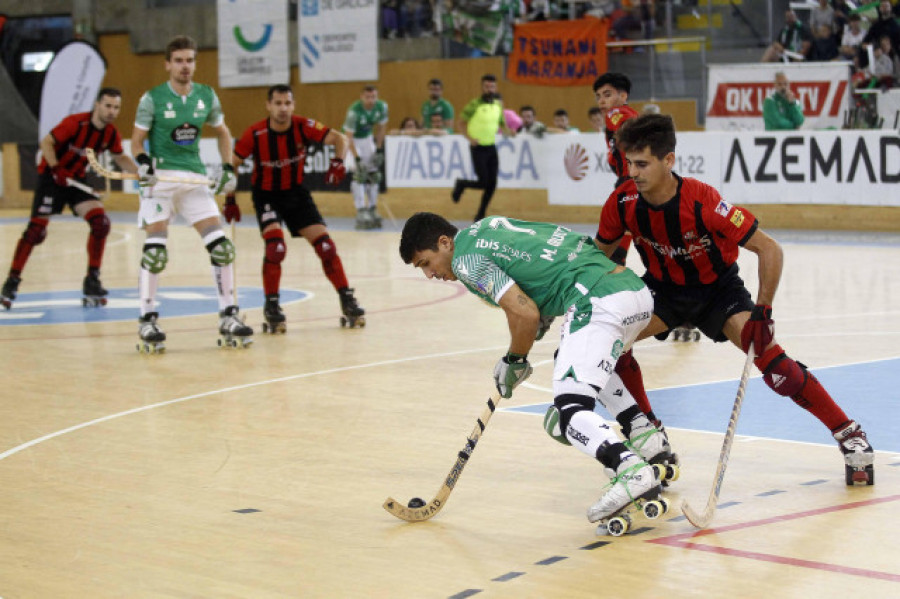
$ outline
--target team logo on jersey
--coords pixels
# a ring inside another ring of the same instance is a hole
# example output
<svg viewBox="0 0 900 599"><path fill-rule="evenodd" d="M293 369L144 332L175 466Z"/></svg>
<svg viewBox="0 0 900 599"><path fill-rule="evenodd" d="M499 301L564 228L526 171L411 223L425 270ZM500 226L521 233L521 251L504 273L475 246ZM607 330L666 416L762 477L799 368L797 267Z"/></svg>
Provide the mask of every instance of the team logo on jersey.
<svg viewBox="0 0 900 599"><path fill-rule="evenodd" d="M196 107L196 110L204 110L205 108L205 103L201 100L203 99L198 99Z"/></svg>
<svg viewBox="0 0 900 599"><path fill-rule="evenodd" d="M609 118L610 122L614 125L618 125L620 121L624 118L623 114L616 110L611 113Z"/></svg>
<svg viewBox="0 0 900 599"><path fill-rule="evenodd" d="M168 102L165 109L163 113L163 117L168 119L169 118L176 118L176 113L172 103Z"/></svg>
<svg viewBox="0 0 900 599"><path fill-rule="evenodd" d="M740 227L744 221L744 215L739 209L735 209L735 210L730 219L730 222L736 227Z"/></svg>
<svg viewBox="0 0 900 599"><path fill-rule="evenodd" d="M180 126L173 129L171 136L171 140L177 145L185 146L194 144L199 136L199 129L190 123L185 123Z"/></svg>
<svg viewBox="0 0 900 599"><path fill-rule="evenodd" d="M727 217L728 213L731 211L732 207L728 202L724 200L720 200L720 201L715 210L716 213L723 217Z"/></svg>
<svg viewBox="0 0 900 599"><path fill-rule="evenodd" d="M564 167L567 174L573 181L580 181L585 177L589 169L589 157L587 151L579 144L572 144L566 150L564 157Z"/></svg>
<svg viewBox="0 0 900 599"><path fill-rule="evenodd" d="M683 236L683 237L686 241L690 241L696 239L698 234L694 231L687 231Z"/></svg>

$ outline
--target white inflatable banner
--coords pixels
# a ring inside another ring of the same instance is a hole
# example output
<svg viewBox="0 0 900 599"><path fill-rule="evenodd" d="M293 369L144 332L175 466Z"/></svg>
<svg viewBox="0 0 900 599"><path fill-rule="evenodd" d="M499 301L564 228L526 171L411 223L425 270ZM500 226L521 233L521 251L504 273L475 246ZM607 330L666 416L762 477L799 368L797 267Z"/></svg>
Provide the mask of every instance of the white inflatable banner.
<svg viewBox="0 0 900 599"><path fill-rule="evenodd" d="M801 102L805 121L801 128L805 130L832 128L840 128L850 103L850 64L843 62L813 62L793 64L770 63L760 64L708 64L708 80L706 126L706 131L739 130L765 130L762 113L763 100L774 92L774 80L776 72L784 72L789 81L791 89Z"/></svg>
<svg viewBox="0 0 900 599"><path fill-rule="evenodd" d="M56 53L46 72L41 95L38 141L48 134L64 117L76 113L91 111L106 71L106 62L94 46L82 41L74 41L67 44Z"/></svg>
<svg viewBox="0 0 900 599"><path fill-rule="evenodd" d="M286 84L290 83L288 27L288 0L217 0L218 31L219 85L224 88L239 87L269 86L275 84Z"/></svg>
<svg viewBox="0 0 900 599"><path fill-rule="evenodd" d="M378 64L378 2L374 0L299 0L299 69L301 83L313 83L347 81L377 81L379 77Z"/></svg>

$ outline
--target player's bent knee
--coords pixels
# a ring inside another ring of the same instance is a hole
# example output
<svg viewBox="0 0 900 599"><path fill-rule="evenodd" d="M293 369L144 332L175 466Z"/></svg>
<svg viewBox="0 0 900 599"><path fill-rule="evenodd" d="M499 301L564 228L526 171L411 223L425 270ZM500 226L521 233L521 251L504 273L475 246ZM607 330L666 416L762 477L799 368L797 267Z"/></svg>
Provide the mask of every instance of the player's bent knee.
<svg viewBox="0 0 900 599"><path fill-rule="evenodd" d="M321 235L313 241L312 245L318 257L324 262L328 262L337 257L337 253L336 246L333 241L327 233Z"/></svg>
<svg viewBox="0 0 900 599"><path fill-rule="evenodd" d="M87 218L90 229L90 233L94 238L102 239L107 237L111 228L111 223L106 213L101 211L100 213Z"/></svg>
<svg viewBox="0 0 900 599"><path fill-rule="evenodd" d="M782 396L791 397L799 393L806 383L807 373L805 368L782 352L768 363L763 370L763 380L774 392Z"/></svg>
<svg viewBox="0 0 900 599"><path fill-rule="evenodd" d="M549 408L545 414L543 424L545 430L551 438L564 445L571 445L565 435L564 428L561 427L561 419L559 410L554 405Z"/></svg>
<svg viewBox="0 0 900 599"><path fill-rule="evenodd" d="M279 264L286 258L286 245L283 235L272 236L267 238L265 245L265 260L270 263L275 264Z"/></svg>
<svg viewBox="0 0 900 599"><path fill-rule="evenodd" d="M31 245L34 246L40 245L46 238L47 234L46 222L39 219L32 219L28 224L22 236L25 241Z"/></svg>
<svg viewBox="0 0 900 599"><path fill-rule="evenodd" d="M167 249L165 245L151 243L144 245L142 258L141 267L151 273L156 274L161 272L165 269L168 259Z"/></svg>
<svg viewBox="0 0 900 599"><path fill-rule="evenodd" d="M236 253L234 244L228 238L223 236L208 244L207 249L210 255L211 261L214 266L226 266L234 262Z"/></svg>
<svg viewBox="0 0 900 599"><path fill-rule="evenodd" d="M595 405L595 401L592 396L573 393L558 394L554 399L554 406L557 410L559 414L559 429L564 434L574 414L580 411L593 411Z"/></svg>

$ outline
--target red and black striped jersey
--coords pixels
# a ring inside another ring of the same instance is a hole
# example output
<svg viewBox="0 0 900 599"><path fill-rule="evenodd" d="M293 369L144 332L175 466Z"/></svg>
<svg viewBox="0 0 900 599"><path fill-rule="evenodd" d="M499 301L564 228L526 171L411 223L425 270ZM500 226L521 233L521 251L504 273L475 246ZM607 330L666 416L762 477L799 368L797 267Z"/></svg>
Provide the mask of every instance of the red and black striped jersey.
<svg viewBox="0 0 900 599"><path fill-rule="evenodd" d="M108 149L114 154L121 154L123 151L120 134L114 125L107 125L102 129L97 129L91 122L91 112L71 114L65 118L49 132L54 141L54 150L59 166L77 178L84 178L87 164L85 149L90 147L98 154ZM38 173L44 173L49 167L44 157L38 167Z"/></svg>
<svg viewBox="0 0 900 599"><path fill-rule="evenodd" d="M605 118L605 127L608 150L608 163L615 173L619 178L628 176L628 171L624 153L616 149L615 142L615 134L623 125L629 119L639 116L639 113L627 105L622 105L608 111Z"/></svg>
<svg viewBox="0 0 900 599"><path fill-rule="evenodd" d="M713 283L736 262L740 246L744 245L758 228L758 219L745 209L731 205L723 199L715 188L692 178L682 178L673 174L679 182L675 197L660 206L652 206L638 192L633 180L629 179L616 189L603 207L596 237L600 242L609 244L618 240L626 231L631 233L633 242L649 275L660 282L681 285L700 285Z"/></svg>
<svg viewBox="0 0 900 599"><path fill-rule="evenodd" d="M268 118L249 126L235 145L234 154L242 159L252 156L254 166L251 181L254 188L258 190L270 191L289 190L302 184L308 145L312 143L322 143L330 129L317 121L294 115L288 129L283 132L273 131L270 127Z"/></svg>

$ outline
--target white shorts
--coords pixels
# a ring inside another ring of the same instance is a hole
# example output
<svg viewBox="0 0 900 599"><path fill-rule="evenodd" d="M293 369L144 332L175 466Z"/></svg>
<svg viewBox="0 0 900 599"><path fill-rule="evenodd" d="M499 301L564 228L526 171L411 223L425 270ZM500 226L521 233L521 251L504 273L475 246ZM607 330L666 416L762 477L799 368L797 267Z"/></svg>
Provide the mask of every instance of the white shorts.
<svg viewBox="0 0 900 599"><path fill-rule="evenodd" d="M139 226L170 220L175 213L179 214L192 225L197 222L212 217L220 217L220 212L211 189L205 185L167 182L161 181L151 188L142 188L138 218ZM199 178L198 173L176 170L159 170L156 174L176 177Z"/></svg>
<svg viewBox="0 0 900 599"><path fill-rule="evenodd" d="M354 138L353 142L359 156L359 160L356 166L367 171L374 171L378 170L374 165L372 159L376 151L375 141L373 135L368 137L359 139Z"/></svg>
<svg viewBox="0 0 900 599"><path fill-rule="evenodd" d="M559 384L563 381L573 377L575 382L594 386L601 389L606 385L614 369L619 356L630 348L639 334L649 322L653 312L653 299L650 291L645 287L637 291L623 291L599 298L588 296L568 309L561 330L561 339L553 372L554 393L558 395L561 387L571 387Z"/></svg>

